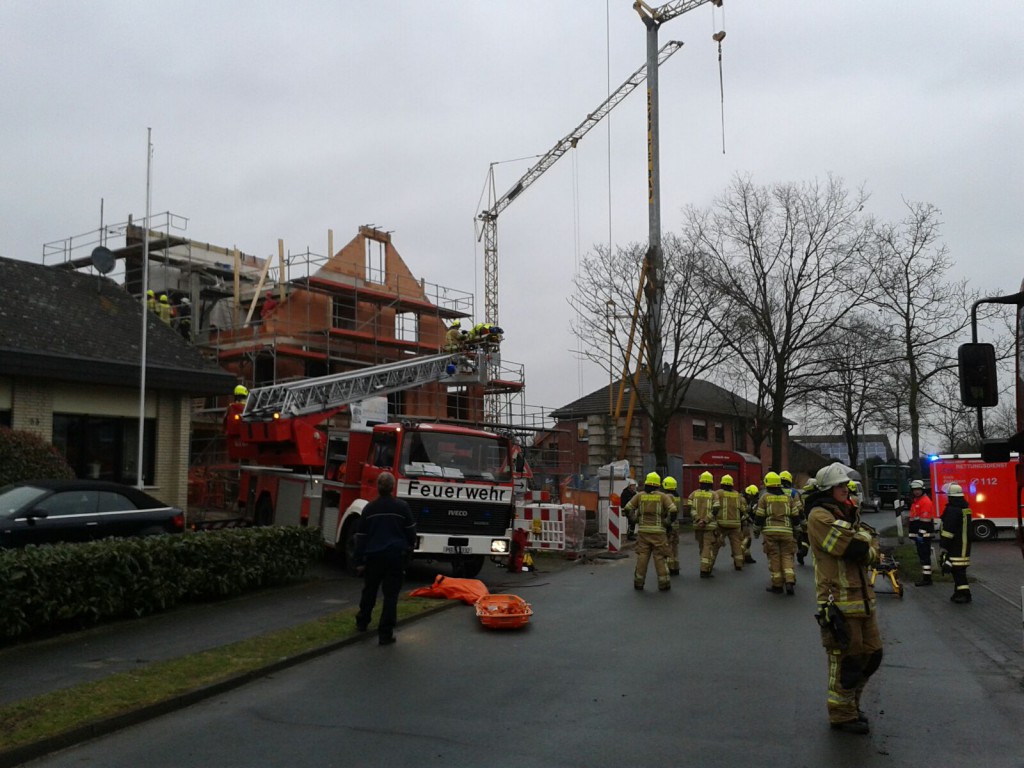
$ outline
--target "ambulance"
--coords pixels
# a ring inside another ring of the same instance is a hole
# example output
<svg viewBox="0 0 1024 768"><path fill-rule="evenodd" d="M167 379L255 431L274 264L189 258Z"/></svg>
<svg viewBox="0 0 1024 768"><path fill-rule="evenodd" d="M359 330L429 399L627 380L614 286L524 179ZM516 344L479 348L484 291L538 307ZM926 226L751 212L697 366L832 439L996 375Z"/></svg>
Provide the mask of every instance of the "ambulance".
<svg viewBox="0 0 1024 768"><path fill-rule="evenodd" d="M932 497L939 515L945 508L947 499L946 490L950 483L955 482L961 486L966 500L972 512L972 530L974 540L992 540L998 537L1000 528L1012 530L1017 526L1018 506L1020 502L1015 471L1018 464L1018 455L1013 453L1009 462L985 462L979 454L964 454L934 455L929 457Z"/></svg>

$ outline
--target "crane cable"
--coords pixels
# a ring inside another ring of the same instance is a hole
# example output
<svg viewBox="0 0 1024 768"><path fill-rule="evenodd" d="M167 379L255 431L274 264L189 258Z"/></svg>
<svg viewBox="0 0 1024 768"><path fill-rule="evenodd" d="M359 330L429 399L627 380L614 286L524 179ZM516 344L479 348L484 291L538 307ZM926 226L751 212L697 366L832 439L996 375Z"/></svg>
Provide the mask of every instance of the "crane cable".
<svg viewBox="0 0 1024 768"><path fill-rule="evenodd" d="M723 7L722 14L722 23L723 29L713 33L712 38L717 44L718 48L718 64L720 83L720 103L721 119L722 151L724 155L726 151L725 139L724 104L724 84L722 58L722 42L726 36L724 29L725 23L725 12ZM715 7L712 5L712 15L713 29L715 25Z"/></svg>

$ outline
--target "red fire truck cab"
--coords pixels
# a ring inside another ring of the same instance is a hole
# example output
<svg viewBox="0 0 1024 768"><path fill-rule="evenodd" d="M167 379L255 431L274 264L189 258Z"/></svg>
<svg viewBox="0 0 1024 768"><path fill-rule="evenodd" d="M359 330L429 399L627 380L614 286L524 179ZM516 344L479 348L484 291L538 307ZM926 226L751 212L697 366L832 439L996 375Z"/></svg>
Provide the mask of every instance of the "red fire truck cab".
<svg viewBox="0 0 1024 768"><path fill-rule="evenodd" d="M1012 529L1016 526L1018 506L1021 502L1015 473L1019 458L1014 453L1010 462L985 462L978 453L930 456L930 481L933 501L939 514L944 510L947 499L946 491L949 484L954 482L960 485L972 514L972 529L975 540L997 539L1000 528Z"/></svg>

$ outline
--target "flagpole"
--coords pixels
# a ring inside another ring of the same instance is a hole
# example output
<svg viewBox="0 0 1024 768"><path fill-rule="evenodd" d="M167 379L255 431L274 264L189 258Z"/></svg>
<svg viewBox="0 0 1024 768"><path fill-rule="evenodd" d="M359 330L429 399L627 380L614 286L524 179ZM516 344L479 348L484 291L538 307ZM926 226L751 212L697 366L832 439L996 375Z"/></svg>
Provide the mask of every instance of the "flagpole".
<svg viewBox="0 0 1024 768"><path fill-rule="evenodd" d="M141 295L142 309L140 394L136 485L140 490L144 488L144 462L147 350L147 329L149 317L148 296L149 224L151 209L151 165L152 157L151 128L147 128L146 198L146 208L145 213Z"/></svg>

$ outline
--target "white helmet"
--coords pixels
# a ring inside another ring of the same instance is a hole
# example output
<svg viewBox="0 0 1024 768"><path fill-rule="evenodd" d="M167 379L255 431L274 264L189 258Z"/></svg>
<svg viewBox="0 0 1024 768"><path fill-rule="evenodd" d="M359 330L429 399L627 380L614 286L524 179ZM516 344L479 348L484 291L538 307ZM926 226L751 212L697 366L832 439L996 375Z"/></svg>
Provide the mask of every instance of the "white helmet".
<svg viewBox="0 0 1024 768"><path fill-rule="evenodd" d="M924 484L922 480L915 480L911 482L910 487L911 490L924 490Z"/></svg>
<svg viewBox="0 0 1024 768"><path fill-rule="evenodd" d="M959 484L954 482L955 483L950 483L947 489L947 496L952 497L963 497L963 492L962 488Z"/></svg>
<svg viewBox="0 0 1024 768"><path fill-rule="evenodd" d="M849 475L851 468L839 462L834 462L818 471L815 477L815 481L818 489L823 490L828 490L836 486L846 486L850 479Z"/></svg>

